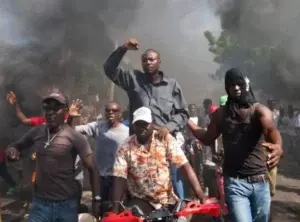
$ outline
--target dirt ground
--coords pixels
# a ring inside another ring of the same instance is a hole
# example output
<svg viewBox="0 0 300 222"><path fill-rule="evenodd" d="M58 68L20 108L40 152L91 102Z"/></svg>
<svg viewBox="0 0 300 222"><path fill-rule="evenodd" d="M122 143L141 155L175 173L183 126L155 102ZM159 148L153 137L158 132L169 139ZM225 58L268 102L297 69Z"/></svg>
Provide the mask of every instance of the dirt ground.
<svg viewBox="0 0 300 222"><path fill-rule="evenodd" d="M295 151L293 152L289 152L282 160L279 167L279 173L278 177L277 190L272 202L272 222L300 222L300 156L300 152ZM3 222L16 221L20 222L20 219L13 220L12 218L16 218L20 214L25 213L21 211L22 202L30 193L27 189L27 194L21 193L14 197L5 197L1 196L1 199L5 198L4 202L8 203L9 201L13 202L6 207L4 212L6 215ZM196 222L203 221L213 221L209 218L197 217L192 221ZM0 180L1 191L2 195L5 191L6 185Z"/></svg>

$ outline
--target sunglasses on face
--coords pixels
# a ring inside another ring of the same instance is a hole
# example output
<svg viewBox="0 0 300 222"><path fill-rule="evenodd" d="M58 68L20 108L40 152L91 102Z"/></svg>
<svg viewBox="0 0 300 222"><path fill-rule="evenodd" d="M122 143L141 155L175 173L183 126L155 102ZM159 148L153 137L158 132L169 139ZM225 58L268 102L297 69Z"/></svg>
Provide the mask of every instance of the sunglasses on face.
<svg viewBox="0 0 300 222"><path fill-rule="evenodd" d="M112 112L115 113L120 112L120 110L118 109L105 109L105 112L108 113Z"/></svg>
<svg viewBox="0 0 300 222"><path fill-rule="evenodd" d="M67 107L64 105L56 105L46 104L45 106L44 104L42 108L44 112L47 112L52 111L57 112L62 109Z"/></svg>

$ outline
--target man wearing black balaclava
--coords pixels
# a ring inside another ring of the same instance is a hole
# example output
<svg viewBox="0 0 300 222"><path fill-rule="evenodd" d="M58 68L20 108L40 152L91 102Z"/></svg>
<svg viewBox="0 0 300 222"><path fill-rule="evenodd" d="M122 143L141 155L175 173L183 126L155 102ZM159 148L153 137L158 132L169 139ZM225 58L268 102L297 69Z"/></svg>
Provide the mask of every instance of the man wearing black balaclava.
<svg viewBox="0 0 300 222"><path fill-rule="evenodd" d="M271 110L265 106L257 102L252 91L250 80L241 73L240 69L232 68L226 72L225 79L225 88L228 95L228 100L225 106L220 107L213 115L207 130L202 129L189 121L188 125L197 139L208 146L210 144L222 134L223 139L224 157L223 174L224 172L224 190L229 213L230 221L235 222L268 222L270 214L270 204L271 200L268 179L268 168L271 169L277 165L283 152L282 149L282 140L279 131L274 123ZM265 138L264 142L261 138Z"/></svg>

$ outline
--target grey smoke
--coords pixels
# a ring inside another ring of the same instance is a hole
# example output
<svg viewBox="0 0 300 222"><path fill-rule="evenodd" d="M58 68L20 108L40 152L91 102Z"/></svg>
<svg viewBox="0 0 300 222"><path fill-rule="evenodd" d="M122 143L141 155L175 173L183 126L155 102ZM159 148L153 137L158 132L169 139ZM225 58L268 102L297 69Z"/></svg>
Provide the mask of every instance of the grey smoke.
<svg viewBox="0 0 300 222"><path fill-rule="evenodd" d="M202 34L204 30L209 29L216 33L220 31L219 24L208 0L155 0L151 1L143 0L84 0L54 0L50 1L42 0L0 0L0 11L6 23L0 23L2 27L1 66L2 85L1 89L1 119L0 130L17 123L3 96L9 90L14 90L21 99L24 111L29 115L40 115L39 100L54 85L73 97L87 98L89 94L99 93L102 98L106 97L108 81L102 72L102 65L104 61L114 49L116 43L120 44L128 38L137 38L141 46L141 50L137 52L129 52L124 60L127 65L140 68L140 56L143 50L150 48L154 48L160 51L162 56L162 67L166 74L178 79L189 102L200 104L203 98L208 96L217 89L222 92L224 88L207 76L216 71L217 65L212 62L212 57L208 51L207 43ZM95 66L99 73L98 78L90 77L89 73L84 73L90 65ZM95 83L90 90L82 83L82 78L96 78L91 81ZM117 99L126 98L121 90L117 89ZM12 135L8 130L7 137ZM12 119L8 120L9 115Z"/></svg>
<svg viewBox="0 0 300 222"><path fill-rule="evenodd" d="M217 4L216 11L220 18L222 27L229 33L233 33L238 36L247 43L246 47L253 48L265 45L273 45L281 50L263 64L257 64L251 75L255 83L255 87L263 90L265 94L284 99L297 99L300 91L300 75L298 71L300 66L299 60L300 56L300 27L299 29L300 16L299 12L300 2L296 0L281 1L277 0L216 0ZM228 57L226 66L243 66L242 63L247 56L240 54L238 49L232 52ZM271 77L273 81L268 81ZM240 47L244 44L241 42Z"/></svg>

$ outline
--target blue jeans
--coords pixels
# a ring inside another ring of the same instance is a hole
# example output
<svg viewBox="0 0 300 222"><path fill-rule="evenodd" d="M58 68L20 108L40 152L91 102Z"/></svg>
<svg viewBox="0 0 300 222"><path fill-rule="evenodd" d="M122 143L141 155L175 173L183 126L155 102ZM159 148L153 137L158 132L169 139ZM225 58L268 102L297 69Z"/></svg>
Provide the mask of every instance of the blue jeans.
<svg viewBox="0 0 300 222"><path fill-rule="evenodd" d="M30 208L29 217L28 222L73 222L78 221L78 198L74 198L62 201L54 201L48 200L34 196Z"/></svg>
<svg viewBox="0 0 300 222"><path fill-rule="evenodd" d="M172 184L174 188L174 190L176 194L180 199L184 199L185 198L184 193L183 181L183 177L178 168L173 164L171 166L171 172Z"/></svg>
<svg viewBox="0 0 300 222"><path fill-rule="evenodd" d="M100 194L102 201L109 201L111 200L111 196L112 184L113 177L111 176L101 176L100 179L101 177L100 186Z"/></svg>
<svg viewBox="0 0 300 222"><path fill-rule="evenodd" d="M266 182L251 183L246 181L242 179L237 179L230 177L224 177L224 185L225 197L228 208L230 220L232 222L269 222L271 200L269 184L266 180Z"/></svg>

